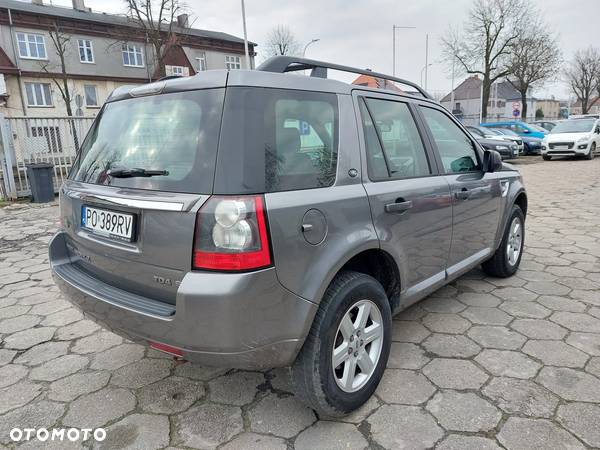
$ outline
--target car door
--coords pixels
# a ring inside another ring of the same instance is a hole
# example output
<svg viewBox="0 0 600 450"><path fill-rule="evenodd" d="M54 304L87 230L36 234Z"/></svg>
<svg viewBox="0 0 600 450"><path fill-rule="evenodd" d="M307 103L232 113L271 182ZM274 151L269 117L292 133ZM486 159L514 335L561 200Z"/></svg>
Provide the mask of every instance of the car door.
<svg viewBox="0 0 600 450"><path fill-rule="evenodd" d="M448 275L452 276L467 269L493 253L498 225L502 193L500 180L501 172L493 173L484 172L482 165L482 153L473 139L443 110L432 107L421 106L420 111L427 126L430 138L440 165L445 173L445 177L451 188L453 207L453 226L452 241L448 264Z"/></svg>
<svg viewBox="0 0 600 450"><path fill-rule="evenodd" d="M449 185L443 176L439 176L438 167L415 119L415 106L397 97L369 93L368 97L359 94L356 98L359 111L363 148L363 184L368 196L374 224L382 249L392 255L400 269L402 289L401 296L404 305L410 304L443 284L445 280L445 270L451 242L452 215Z"/></svg>

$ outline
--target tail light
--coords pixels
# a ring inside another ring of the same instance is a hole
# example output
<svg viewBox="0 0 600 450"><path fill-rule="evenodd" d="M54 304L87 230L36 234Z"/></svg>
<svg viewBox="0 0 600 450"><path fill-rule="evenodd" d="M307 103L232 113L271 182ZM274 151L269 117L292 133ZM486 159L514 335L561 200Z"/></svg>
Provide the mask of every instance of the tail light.
<svg viewBox="0 0 600 450"><path fill-rule="evenodd" d="M271 265L271 260L263 196L251 196L235 197L215 196L210 198L198 212L197 216L192 265L194 269L204 269L234 271L253 270Z"/></svg>

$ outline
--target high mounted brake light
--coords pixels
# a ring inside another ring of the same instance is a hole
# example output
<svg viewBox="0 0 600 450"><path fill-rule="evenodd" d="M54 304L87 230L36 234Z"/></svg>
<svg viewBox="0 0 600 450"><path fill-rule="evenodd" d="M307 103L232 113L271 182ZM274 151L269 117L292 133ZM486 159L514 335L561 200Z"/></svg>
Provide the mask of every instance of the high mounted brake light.
<svg viewBox="0 0 600 450"><path fill-rule="evenodd" d="M254 270L272 265L263 196L259 195L250 196L213 196L202 206L197 215L192 265L193 269L200 269L232 271Z"/></svg>

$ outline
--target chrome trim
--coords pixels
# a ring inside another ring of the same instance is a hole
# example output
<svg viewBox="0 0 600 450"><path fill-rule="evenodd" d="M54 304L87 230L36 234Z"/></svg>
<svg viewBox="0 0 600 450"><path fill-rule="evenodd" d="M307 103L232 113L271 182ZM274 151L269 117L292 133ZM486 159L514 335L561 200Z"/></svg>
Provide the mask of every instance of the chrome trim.
<svg viewBox="0 0 600 450"><path fill-rule="evenodd" d="M126 198L105 196L103 195L94 194L88 197L100 199L112 203L124 206L135 208L168 211L183 211L184 204L180 202L161 202L149 200L139 200Z"/></svg>

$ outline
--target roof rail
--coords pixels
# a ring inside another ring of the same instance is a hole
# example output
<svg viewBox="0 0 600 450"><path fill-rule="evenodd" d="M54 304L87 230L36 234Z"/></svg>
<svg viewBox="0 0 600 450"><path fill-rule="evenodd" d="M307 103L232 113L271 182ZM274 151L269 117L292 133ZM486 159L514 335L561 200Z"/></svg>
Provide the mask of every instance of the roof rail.
<svg viewBox="0 0 600 450"><path fill-rule="evenodd" d="M396 82L414 88L424 97L428 99L433 99L424 89L415 83L403 79L372 71L368 69L361 69L353 67L303 58L290 56L275 56L270 58L257 67L256 70L269 72L282 73L311 69L311 77L327 78L327 69L335 70L357 74L361 74Z"/></svg>

